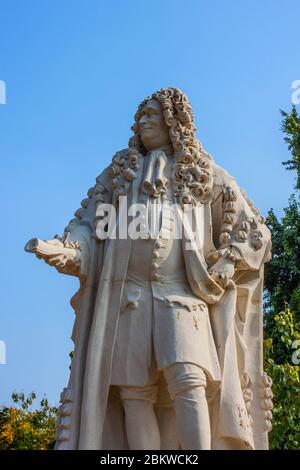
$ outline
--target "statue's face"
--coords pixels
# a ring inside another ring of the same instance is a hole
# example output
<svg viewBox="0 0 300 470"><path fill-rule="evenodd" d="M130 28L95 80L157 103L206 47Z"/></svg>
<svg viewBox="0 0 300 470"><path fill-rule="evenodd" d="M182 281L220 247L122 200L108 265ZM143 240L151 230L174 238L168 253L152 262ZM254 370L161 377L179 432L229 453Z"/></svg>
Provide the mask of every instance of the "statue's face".
<svg viewBox="0 0 300 470"><path fill-rule="evenodd" d="M138 122L139 130L142 142L144 146L148 151L159 148L166 145L170 144L171 140L170 141L169 129L164 120L163 114L163 110L162 106L160 102L154 99L147 102L142 112L142 115Z"/></svg>

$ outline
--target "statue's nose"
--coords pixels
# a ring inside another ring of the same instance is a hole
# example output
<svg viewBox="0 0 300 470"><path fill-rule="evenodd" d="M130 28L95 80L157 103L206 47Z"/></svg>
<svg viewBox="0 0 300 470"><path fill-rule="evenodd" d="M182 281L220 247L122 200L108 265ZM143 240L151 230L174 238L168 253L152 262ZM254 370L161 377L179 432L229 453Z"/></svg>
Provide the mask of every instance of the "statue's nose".
<svg viewBox="0 0 300 470"><path fill-rule="evenodd" d="M143 115L139 121L139 124L142 124L147 122L147 120L148 120L146 115Z"/></svg>

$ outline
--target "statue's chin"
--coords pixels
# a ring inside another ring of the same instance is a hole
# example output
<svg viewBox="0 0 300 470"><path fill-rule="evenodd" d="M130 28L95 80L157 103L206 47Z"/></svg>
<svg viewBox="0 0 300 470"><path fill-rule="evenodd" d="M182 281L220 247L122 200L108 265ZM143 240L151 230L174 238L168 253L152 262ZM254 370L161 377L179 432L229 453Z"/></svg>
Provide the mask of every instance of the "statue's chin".
<svg viewBox="0 0 300 470"><path fill-rule="evenodd" d="M141 140L145 148L149 151L155 148L155 140L151 138L151 135L149 131L149 134L147 134L141 135Z"/></svg>
<svg viewBox="0 0 300 470"><path fill-rule="evenodd" d="M152 139L148 138L150 139L145 138L143 139L141 135L141 140L143 144L147 151L151 151L154 150L159 149L166 146L170 144L170 142L160 141Z"/></svg>

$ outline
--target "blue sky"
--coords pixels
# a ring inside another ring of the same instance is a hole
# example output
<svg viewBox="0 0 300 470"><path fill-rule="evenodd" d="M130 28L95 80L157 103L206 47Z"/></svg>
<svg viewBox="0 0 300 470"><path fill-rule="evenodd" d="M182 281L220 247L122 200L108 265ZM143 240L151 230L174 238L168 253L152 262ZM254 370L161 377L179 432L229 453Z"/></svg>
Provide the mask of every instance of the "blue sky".
<svg viewBox="0 0 300 470"><path fill-rule="evenodd" d="M25 243L30 237L49 238L62 231L99 173L108 164L115 150L126 147L136 106L145 97L161 87L177 86L187 93L193 106L199 138L218 163L234 175L265 215L272 206L279 215L287 202L294 182L292 174L285 171L281 164L289 155L281 134L279 108L289 110L291 106L291 83L300 78L299 32L300 4L298 0L185 0L152 0L148 2L132 0L17 0L0 0L0 79L5 81L7 89L7 105L0 105L0 136L2 222L1 226L0 315L0 339L7 343L7 365L0 365L0 404L9 403L12 390L37 391L39 398L45 393L52 403L57 403L61 389L66 385L68 377L69 353L73 347L70 338L74 315L68 301L77 288L77 279L62 275L23 251Z"/></svg>

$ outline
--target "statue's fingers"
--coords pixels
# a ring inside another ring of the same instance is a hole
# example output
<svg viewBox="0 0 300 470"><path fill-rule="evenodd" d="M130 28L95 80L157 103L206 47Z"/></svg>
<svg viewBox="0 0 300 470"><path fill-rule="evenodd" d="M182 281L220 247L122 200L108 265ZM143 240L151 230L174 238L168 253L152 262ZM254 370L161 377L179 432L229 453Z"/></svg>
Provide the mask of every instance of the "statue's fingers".
<svg viewBox="0 0 300 470"><path fill-rule="evenodd" d="M215 271L210 271L210 273L209 273L214 281L217 282L218 282L218 273Z"/></svg>
<svg viewBox="0 0 300 470"><path fill-rule="evenodd" d="M224 273L223 276L224 276L223 279L223 287L226 288L227 288L229 283L229 279L228 275Z"/></svg>
<svg viewBox="0 0 300 470"><path fill-rule="evenodd" d="M56 267L61 268L65 266L66 264L66 260L64 257L64 259L57 263L56 266Z"/></svg>
<svg viewBox="0 0 300 470"><path fill-rule="evenodd" d="M224 273L220 272L218 275L218 281L220 282L218 282L220 286L224 288L226 283L226 275Z"/></svg>
<svg viewBox="0 0 300 470"><path fill-rule="evenodd" d="M210 276L211 274L212 279L219 285L222 287L222 273L221 273L217 271L211 271Z"/></svg>
<svg viewBox="0 0 300 470"><path fill-rule="evenodd" d="M60 262L61 260L60 254L59 256L55 256L47 259L45 260L49 265L54 266Z"/></svg>

